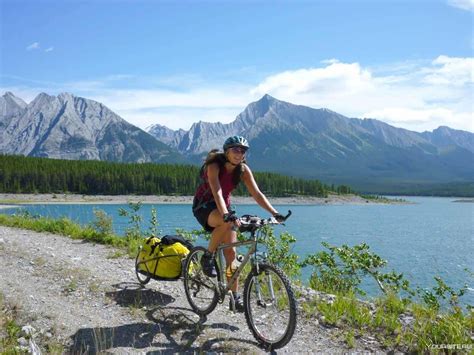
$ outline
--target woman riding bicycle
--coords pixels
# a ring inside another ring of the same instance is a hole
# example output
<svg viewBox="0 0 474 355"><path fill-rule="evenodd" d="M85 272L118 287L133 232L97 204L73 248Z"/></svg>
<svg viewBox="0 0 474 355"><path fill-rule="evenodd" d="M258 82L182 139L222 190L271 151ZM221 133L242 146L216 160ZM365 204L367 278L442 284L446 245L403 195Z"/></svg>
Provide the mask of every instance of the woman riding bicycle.
<svg viewBox="0 0 474 355"><path fill-rule="evenodd" d="M252 173L245 160L245 155L249 147L248 141L243 137L239 136L233 136L226 139L223 146L224 153L214 150L210 151L200 173L201 181L195 193L193 204L193 214L204 229L212 233L208 248L209 253L202 258L203 269L208 277L217 277L214 260L214 253L218 245L236 242L236 228L240 226L240 222L234 212L230 208L230 199L231 193L242 180L249 192L258 204L273 215L277 220L281 221L285 218L273 207L258 187ZM235 248L226 248L224 254L228 271L227 275L233 273L232 264L236 256ZM243 302L238 293L238 282L235 282L232 288L236 311L243 312Z"/></svg>

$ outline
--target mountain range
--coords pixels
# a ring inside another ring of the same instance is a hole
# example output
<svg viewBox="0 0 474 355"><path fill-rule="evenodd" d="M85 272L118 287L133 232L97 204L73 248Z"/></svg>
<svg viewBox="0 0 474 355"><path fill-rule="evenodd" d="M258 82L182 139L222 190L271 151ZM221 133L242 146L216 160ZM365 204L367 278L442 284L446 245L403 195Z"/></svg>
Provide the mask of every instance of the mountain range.
<svg viewBox="0 0 474 355"><path fill-rule="evenodd" d="M192 125L189 131L173 131L161 125L154 125L149 128L150 133L196 162L201 161L206 152L213 148L219 148L224 137L236 134L243 135L249 139L251 147L248 158L250 162L261 170L308 178L317 178L329 183L344 183L366 191L387 191L388 186L410 186L449 183L461 183L474 182L474 134L466 131L456 130L442 126L430 132L420 133L394 127L376 119L365 119L349 118L327 109L315 109L278 100L266 94L259 101L251 103L234 121L228 124L199 122Z"/></svg>
<svg viewBox="0 0 474 355"><path fill-rule="evenodd" d="M392 126L375 119L349 118L327 109L316 109L284 102L267 95L247 106L244 111L229 124L202 122L194 123L189 130L173 130L158 124L153 125L145 132L127 122L100 103L64 93L56 97L40 93L29 105L11 93L7 93L0 98L0 152L6 153L69 159L94 159L119 161L192 163L200 164L210 149L219 148L226 137L237 134L247 137L251 146L247 158L254 170L275 172L305 178L316 178L327 183L347 184L361 191L374 192L403 192L406 187L414 188L439 184L467 184L472 188L474 180L474 134L442 126L430 132L416 132Z"/></svg>
<svg viewBox="0 0 474 355"><path fill-rule="evenodd" d="M186 162L185 158L174 149L156 139L142 130L130 124L99 102L78 97L68 93L62 93L56 97L41 93L33 101L28 104L10 92L6 92L0 99L0 152L8 154L67 159L106 160L128 162L158 162L179 163Z"/></svg>

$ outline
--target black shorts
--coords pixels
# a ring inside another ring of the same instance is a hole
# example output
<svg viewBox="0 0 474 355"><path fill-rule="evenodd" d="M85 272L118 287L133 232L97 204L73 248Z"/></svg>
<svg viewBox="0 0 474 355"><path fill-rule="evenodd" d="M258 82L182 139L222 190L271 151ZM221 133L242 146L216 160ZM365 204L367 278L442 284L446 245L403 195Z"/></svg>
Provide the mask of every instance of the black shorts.
<svg viewBox="0 0 474 355"><path fill-rule="evenodd" d="M203 227L206 231L211 232L214 230L214 227L209 226L207 222L210 214L213 210L217 209L217 204L213 201L208 202L204 204L197 209L195 209L197 202L195 199L193 202L193 213L197 220Z"/></svg>

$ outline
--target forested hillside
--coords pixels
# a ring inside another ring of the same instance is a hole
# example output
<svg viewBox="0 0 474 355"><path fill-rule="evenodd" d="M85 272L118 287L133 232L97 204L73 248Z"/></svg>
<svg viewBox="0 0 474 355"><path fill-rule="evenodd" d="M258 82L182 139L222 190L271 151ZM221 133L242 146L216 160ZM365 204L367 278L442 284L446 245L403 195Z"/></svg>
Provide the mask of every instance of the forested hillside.
<svg viewBox="0 0 474 355"><path fill-rule="evenodd" d="M0 155L0 193L63 193L116 195L123 194L149 195L153 194L164 195L192 195L199 182L199 167L188 165L156 164L150 163L120 163L96 161L70 160L61 160L18 156ZM331 191L342 193L352 192L348 186L328 186L317 180L311 180L299 179L272 173L260 173L256 172L255 177L262 191L271 196L305 195L318 196L325 196ZM246 195L245 188L241 184L235 193L237 195Z"/></svg>

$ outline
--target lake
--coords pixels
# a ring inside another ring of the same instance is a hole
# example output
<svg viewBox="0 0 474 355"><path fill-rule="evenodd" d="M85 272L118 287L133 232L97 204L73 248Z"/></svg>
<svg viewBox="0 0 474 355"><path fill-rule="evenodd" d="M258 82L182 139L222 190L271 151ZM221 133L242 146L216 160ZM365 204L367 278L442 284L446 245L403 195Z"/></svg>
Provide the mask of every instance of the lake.
<svg viewBox="0 0 474 355"><path fill-rule="evenodd" d="M414 204L402 204L384 205L380 204L358 205L277 205L278 210L284 214L291 208L293 214L284 227L276 227L276 232L288 231L298 239L293 251L302 257L323 249L320 243L324 241L334 245L367 243L373 251L388 261L388 270L393 269L404 274L411 282L413 286L430 287L435 284L433 277L440 275L452 288L459 289L467 282L470 289L464 297L463 303L474 304L474 279L463 269L468 268L474 271L474 204L453 202L457 198L417 197L403 197ZM82 224L88 224L94 217L93 208L101 209L113 217L115 233L122 234L127 226L127 218L118 216L118 209L128 205L83 204L77 205L57 204L23 205L30 213L54 217L65 216ZM157 209L160 230L165 234L174 234L176 227L188 230L201 228L192 215L190 205L167 204L155 205L147 205L142 206L140 212L144 219L143 228L148 229L152 206ZM257 214L267 216L266 212L256 205L236 205L237 214ZM370 283L364 286L371 295L377 289ZM305 280L309 277L311 270L307 269L302 273ZM14 213L16 209L8 209L1 213Z"/></svg>

